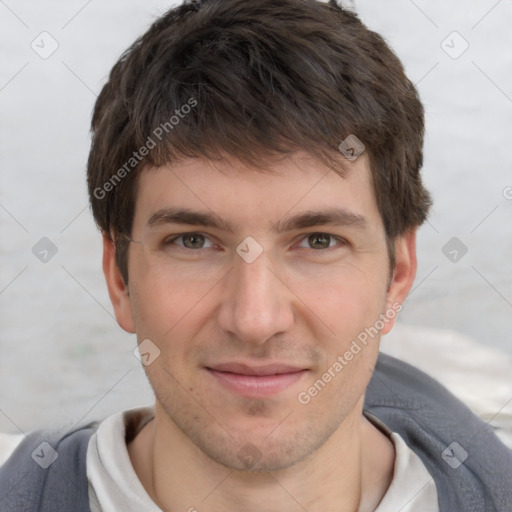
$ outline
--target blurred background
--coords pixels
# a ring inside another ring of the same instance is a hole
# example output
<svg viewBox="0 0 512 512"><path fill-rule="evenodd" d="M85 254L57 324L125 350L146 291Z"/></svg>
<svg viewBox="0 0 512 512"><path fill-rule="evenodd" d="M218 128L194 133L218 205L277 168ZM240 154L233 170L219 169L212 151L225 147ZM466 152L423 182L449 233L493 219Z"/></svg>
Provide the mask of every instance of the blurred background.
<svg viewBox="0 0 512 512"><path fill-rule="evenodd" d="M52 424L69 425L101 417L124 408L152 402L152 393L133 351L137 339L119 328L113 316L101 269L101 241L88 207L85 179L91 109L110 69L123 51L162 13L177 2L150 0L98 1L0 0L0 233L0 432L19 432ZM512 52L512 0L390 0L383 2L360 0L350 3L369 27L382 34L403 61L410 79L417 85L426 110L427 130L423 175L435 203L429 222L420 229L418 244L419 266L416 282L399 318L402 325L455 331L512 356L511 324L512 316ZM409 341L428 343L428 330L419 337L407 326Z"/></svg>

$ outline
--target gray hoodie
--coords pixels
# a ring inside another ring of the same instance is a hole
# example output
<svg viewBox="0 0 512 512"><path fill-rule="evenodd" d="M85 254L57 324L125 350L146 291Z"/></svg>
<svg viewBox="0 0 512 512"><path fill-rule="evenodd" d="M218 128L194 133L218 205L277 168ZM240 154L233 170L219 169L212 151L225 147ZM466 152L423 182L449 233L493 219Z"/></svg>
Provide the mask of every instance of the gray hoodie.
<svg viewBox="0 0 512 512"><path fill-rule="evenodd" d="M494 434L491 427L483 422L439 383L415 367L380 352L376 367L365 396L364 413L377 419L394 432L400 434L410 448L420 457L436 484L440 512L512 512L512 453ZM86 468L87 443L99 424L95 422L66 433L51 430L33 432L26 437L0 469L0 512L90 512Z"/></svg>

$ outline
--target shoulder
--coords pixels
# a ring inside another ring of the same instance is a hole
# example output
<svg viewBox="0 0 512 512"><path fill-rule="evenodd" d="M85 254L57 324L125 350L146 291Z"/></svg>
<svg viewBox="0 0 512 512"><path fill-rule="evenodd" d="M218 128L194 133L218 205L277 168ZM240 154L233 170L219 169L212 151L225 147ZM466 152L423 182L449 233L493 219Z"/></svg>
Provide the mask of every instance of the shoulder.
<svg viewBox="0 0 512 512"><path fill-rule="evenodd" d="M478 510L503 510L503 506L512 502L512 491L509 480L512 473L512 453L498 438L489 424L481 420L461 401L439 382L412 365L386 354L380 353L374 372L365 396L365 412L375 416L390 430L399 434L405 442L420 458L435 482L441 504L451 510L467 510L476 504Z"/></svg>
<svg viewBox="0 0 512 512"><path fill-rule="evenodd" d="M6 512L23 510L27 512L48 512L58 510L73 510L80 512L89 510L88 487L86 472L86 454L90 437L97 428L96 422L67 431L52 429L33 431L23 437L11 451L14 441L11 440L10 455L0 468L0 496L2 496L2 512Z"/></svg>
<svg viewBox="0 0 512 512"><path fill-rule="evenodd" d="M382 351L422 371L434 379L468 407L475 415L491 427L501 441L512 451L512 354L478 342L460 333L450 330L442 330L398 324L391 333L383 338L381 347ZM383 367L390 371L389 365L384 363Z"/></svg>
<svg viewBox="0 0 512 512"><path fill-rule="evenodd" d="M411 364L381 352L379 355L373 375L368 386L365 398L365 410L373 414L394 431L401 433L402 437L407 436L412 432L419 431L441 442L450 435L457 434L459 439L480 435L480 440L498 441L490 426L476 415L473 411L440 382ZM505 446L500 441L499 446ZM512 453L508 451L512 458Z"/></svg>
<svg viewBox="0 0 512 512"><path fill-rule="evenodd" d="M452 412L468 414L470 411L452 394L439 382L416 367L402 360L381 352L378 358L373 375L368 386L365 398L365 408L379 417L378 411L387 417L388 421L393 417L401 417L403 421L409 421L413 418L420 419L428 409L434 408L438 411L437 418L445 413L445 408L452 408L455 404L457 410ZM428 428L426 421L424 427Z"/></svg>

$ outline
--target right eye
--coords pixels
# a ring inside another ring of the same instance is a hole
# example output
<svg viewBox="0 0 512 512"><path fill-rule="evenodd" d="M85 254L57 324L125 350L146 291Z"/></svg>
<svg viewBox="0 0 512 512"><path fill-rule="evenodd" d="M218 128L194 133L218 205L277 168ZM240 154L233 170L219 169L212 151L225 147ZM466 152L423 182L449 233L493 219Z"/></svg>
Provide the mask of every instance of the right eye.
<svg viewBox="0 0 512 512"><path fill-rule="evenodd" d="M163 241L163 245L167 247L171 245L176 245L183 249L195 249L212 248L213 245L204 234L200 233L184 233L179 235L175 235L167 238ZM210 246L204 247L205 242L209 242ZM176 242L180 240L182 241L180 243Z"/></svg>

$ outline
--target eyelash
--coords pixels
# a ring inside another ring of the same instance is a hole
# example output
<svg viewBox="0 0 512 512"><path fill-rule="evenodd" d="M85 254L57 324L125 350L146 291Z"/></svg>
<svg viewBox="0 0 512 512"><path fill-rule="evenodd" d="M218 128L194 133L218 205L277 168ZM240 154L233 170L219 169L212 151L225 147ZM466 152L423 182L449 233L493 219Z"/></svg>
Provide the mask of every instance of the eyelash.
<svg viewBox="0 0 512 512"><path fill-rule="evenodd" d="M329 238L338 242L338 246L329 247L321 249L314 249L310 247L306 248L313 251L318 252L324 252L348 245L348 241L343 238L328 233L320 232L311 232L303 235L299 242L301 242L309 237L313 235L321 235ZM161 243L165 247L174 244L175 241L189 235L199 235L204 236L206 240L210 240L209 239L208 235L200 232L187 232L167 238ZM189 251L198 251L206 248L202 247L197 249L193 249L183 246L177 245L178 249ZM205 249L211 248L210 246Z"/></svg>

